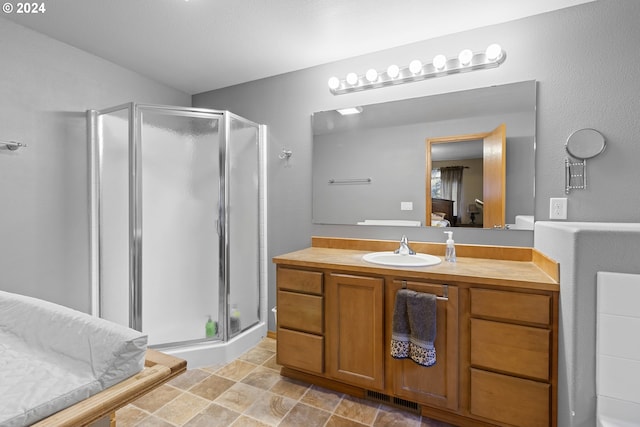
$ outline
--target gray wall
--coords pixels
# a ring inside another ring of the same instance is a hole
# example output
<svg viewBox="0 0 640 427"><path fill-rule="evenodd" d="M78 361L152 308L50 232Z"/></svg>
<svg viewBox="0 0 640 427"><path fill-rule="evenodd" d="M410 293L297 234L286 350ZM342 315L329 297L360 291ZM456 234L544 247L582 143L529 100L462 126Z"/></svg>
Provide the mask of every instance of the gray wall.
<svg viewBox="0 0 640 427"><path fill-rule="evenodd" d="M512 22L456 34L193 96L193 106L227 109L269 127L268 165L269 169L269 257L309 246L311 235L325 235L397 239L401 233L398 229L382 227L364 230L355 226L311 225L311 141L310 114L343 106L360 105L534 79L538 81L535 217L539 220L549 219L549 197L564 197L564 141L574 131L588 126L600 130L608 140L608 149L589 164L589 190L571 192L569 197L568 216L571 221L636 222L640 220L640 193L635 186L640 180L640 168L636 165L640 159L640 97L640 58L637 47L640 36L640 2L633 0L602 0ZM338 96L329 93L326 83L331 75L343 76L351 70L362 72L370 67L384 69L390 63L406 64L415 57L428 59L438 52L453 54L466 47L479 51L494 42L500 42L508 53L506 63L496 69L461 74L414 83ZM533 245L532 232L464 230L456 233L456 242L495 244ZM408 232L409 239L442 241L442 230L421 229ZM277 157L283 146L291 149L293 154L288 165ZM275 275L273 267L270 276L270 304L275 302Z"/></svg>
<svg viewBox="0 0 640 427"><path fill-rule="evenodd" d="M87 158L87 140L85 113L87 109L100 109L132 101L163 104L190 105L190 96L162 85L94 56L0 18L0 139L24 142L28 147L12 152L0 147L0 290L26 294L66 305L85 312L90 310Z"/></svg>

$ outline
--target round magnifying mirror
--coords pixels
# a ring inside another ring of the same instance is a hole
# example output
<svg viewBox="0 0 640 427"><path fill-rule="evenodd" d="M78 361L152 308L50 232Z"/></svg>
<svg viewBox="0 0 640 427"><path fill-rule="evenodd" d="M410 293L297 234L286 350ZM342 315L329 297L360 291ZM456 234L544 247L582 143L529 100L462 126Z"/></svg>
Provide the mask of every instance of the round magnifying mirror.
<svg viewBox="0 0 640 427"><path fill-rule="evenodd" d="M567 140L565 147L566 152L571 156L579 160L584 160L592 158L603 152L606 146L606 142L602 134L596 130L587 128L578 130L572 133Z"/></svg>

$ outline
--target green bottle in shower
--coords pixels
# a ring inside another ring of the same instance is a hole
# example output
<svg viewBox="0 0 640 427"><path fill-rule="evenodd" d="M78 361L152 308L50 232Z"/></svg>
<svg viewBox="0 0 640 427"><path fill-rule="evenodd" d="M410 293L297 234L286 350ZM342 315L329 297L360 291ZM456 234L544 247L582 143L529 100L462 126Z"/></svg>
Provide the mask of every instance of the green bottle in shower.
<svg viewBox="0 0 640 427"><path fill-rule="evenodd" d="M216 336L217 332L217 323L212 321L211 315L209 315L208 318L207 322L205 326L205 334L207 338L211 338Z"/></svg>
<svg viewBox="0 0 640 427"><path fill-rule="evenodd" d="M241 329L240 312L238 308L237 304L233 304L232 307L230 315L230 332L233 334L240 332Z"/></svg>

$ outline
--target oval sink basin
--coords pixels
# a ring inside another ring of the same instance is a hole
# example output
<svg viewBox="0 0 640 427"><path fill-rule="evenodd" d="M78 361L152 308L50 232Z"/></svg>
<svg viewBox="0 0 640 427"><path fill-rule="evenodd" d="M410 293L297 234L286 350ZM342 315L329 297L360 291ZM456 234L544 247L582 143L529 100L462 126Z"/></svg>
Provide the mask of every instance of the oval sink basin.
<svg viewBox="0 0 640 427"><path fill-rule="evenodd" d="M436 265L442 262L441 258L432 255L419 253L412 255L403 255L392 252L376 252L363 255L363 260L371 263L389 266L404 267L419 267Z"/></svg>

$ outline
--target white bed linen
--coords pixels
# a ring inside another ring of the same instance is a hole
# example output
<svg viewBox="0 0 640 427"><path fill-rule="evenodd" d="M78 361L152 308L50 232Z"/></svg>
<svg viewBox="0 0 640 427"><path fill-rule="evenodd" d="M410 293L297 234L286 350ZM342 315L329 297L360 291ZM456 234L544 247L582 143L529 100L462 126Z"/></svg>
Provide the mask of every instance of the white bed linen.
<svg viewBox="0 0 640 427"><path fill-rule="evenodd" d="M146 335L96 317L45 301L0 291L0 427L9 427L29 425L113 385L143 370L147 341Z"/></svg>

